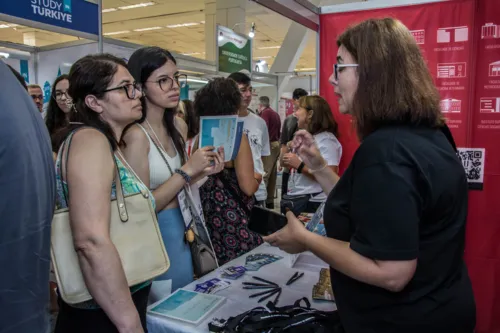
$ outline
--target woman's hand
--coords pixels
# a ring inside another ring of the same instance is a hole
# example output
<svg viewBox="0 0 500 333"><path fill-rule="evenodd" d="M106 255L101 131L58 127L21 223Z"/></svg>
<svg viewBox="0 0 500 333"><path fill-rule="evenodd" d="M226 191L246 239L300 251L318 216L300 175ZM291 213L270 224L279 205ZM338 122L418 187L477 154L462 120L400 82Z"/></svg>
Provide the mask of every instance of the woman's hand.
<svg viewBox="0 0 500 333"><path fill-rule="evenodd" d="M306 251L306 246L304 245L305 233L308 232L304 225L301 221L297 219L293 213L287 209L287 213L286 216L288 221L286 226L280 230L269 236L263 238L263 240L273 246L277 247L286 252L292 254L300 253Z"/></svg>
<svg viewBox="0 0 500 333"><path fill-rule="evenodd" d="M291 169L298 169L302 161L299 158L296 154L292 153L286 153L283 158L284 166Z"/></svg>
<svg viewBox="0 0 500 333"><path fill-rule="evenodd" d="M188 174L191 178L199 176L205 169L210 168L218 164L219 152L214 151L216 147L208 146L199 149L194 152L191 156L187 162L181 169ZM224 159L222 157L222 162Z"/></svg>
<svg viewBox="0 0 500 333"><path fill-rule="evenodd" d="M208 167L203 170L201 177L202 178L206 177L210 175L216 174L220 172L224 169L224 156L225 158L224 152L224 148L220 146L217 150L217 153L214 158L214 163Z"/></svg>
<svg viewBox="0 0 500 333"><path fill-rule="evenodd" d="M326 162L322 156L315 142L314 138L311 134L304 130L299 130L295 135L291 145L291 147L300 157L304 163L309 169L314 170L318 170L325 166Z"/></svg>
<svg viewBox="0 0 500 333"><path fill-rule="evenodd" d="M260 183L261 183L263 179L263 175L259 173L255 172L254 173L254 177L258 184L260 185Z"/></svg>

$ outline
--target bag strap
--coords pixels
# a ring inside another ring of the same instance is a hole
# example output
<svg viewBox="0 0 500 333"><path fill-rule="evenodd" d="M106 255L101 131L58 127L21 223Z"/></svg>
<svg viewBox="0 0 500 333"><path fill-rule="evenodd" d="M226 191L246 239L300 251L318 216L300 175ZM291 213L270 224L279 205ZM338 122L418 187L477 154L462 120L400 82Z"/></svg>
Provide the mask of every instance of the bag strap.
<svg viewBox="0 0 500 333"><path fill-rule="evenodd" d="M124 192L123 187L120 176L120 171L116 159L116 157L112 149L111 142L110 145L110 150L115 167L115 173L116 171L115 179L116 199L119 212L120 218L122 222L127 222L129 217L124 197ZM74 134L80 130L86 128L91 128L96 129L93 127L85 126L81 126L72 131L62 145L59 153L61 160L64 153L64 150L67 145L66 152L64 170L64 180L63 177L63 167L62 163L60 164L61 174L60 173L62 183L65 179L67 184L68 180L67 176L68 172L68 165L70 150L71 145ZM69 186L67 186L67 194L62 185L62 191L66 205L69 210Z"/></svg>

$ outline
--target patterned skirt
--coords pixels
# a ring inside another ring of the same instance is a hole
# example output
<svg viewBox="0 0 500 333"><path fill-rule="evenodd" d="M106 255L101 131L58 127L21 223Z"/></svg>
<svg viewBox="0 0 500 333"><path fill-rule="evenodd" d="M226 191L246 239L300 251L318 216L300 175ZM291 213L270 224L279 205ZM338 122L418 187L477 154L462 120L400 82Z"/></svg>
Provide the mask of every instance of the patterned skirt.
<svg viewBox="0 0 500 333"><path fill-rule="evenodd" d="M224 169L221 173L209 176L209 178L200 189L200 194L206 223L220 266L250 251L263 243L261 236L249 230L248 226L249 218L247 212L251 210L254 204L254 199L243 193L239 187L235 170L233 169ZM241 207L242 203L247 207ZM238 198L233 197L238 194ZM229 190L226 186L230 186Z"/></svg>

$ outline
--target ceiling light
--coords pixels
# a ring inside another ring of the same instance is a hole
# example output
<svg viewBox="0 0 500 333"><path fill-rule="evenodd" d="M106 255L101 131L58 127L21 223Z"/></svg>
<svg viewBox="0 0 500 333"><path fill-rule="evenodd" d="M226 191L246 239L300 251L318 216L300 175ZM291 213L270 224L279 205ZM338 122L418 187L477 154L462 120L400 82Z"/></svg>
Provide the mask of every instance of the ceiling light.
<svg viewBox="0 0 500 333"><path fill-rule="evenodd" d="M317 69L315 68L301 68L299 69L295 70L297 71L314 71Z"/></svg>
<svg viewBox="0 0 500 333"><path fill-rule="evenodd" d="M181 71L179 72L188 73L200 75L204 75L204 73L200 72L193 71L182 69L178 69Z"/></svg>
<svg viewBox="0 0 500 333"><path fill-rule="evenodd" d="M262 57L257 57L257 59L269 59L274 57L271 56L260 56Z"/></svg>
<svg viewBox="0 0 500 333"><path fill-rule="evenodd" d="M190 53L181 53L181 54L186 56L195 55L199 55L202 53L198 52L194 52Z"/></svg>
<svg viewBox="0 0 500 333"><path fill-rule="evenodd" d="M219 35L218 37L218 41L221 41L225 38L224 37L223 35Z"/></svg>
<svg viewBox="0 0 500 333"><path fill-rule="evenodd" d="M15 24L0 24L0 29L7 28L11 28L16 27L19 25Z"/></svg>
<svg viewBox="0 0 500 333"><path fill-rule="evenodd" d="M118 10L115 8L110 8L106 9L104 9L103 8L102 13L113 12Z"/></svg>
<svg viewBox="0 0 500 333"><path fill-rule="evenodd" d="M186 80L189 82L204 83L208 83L208 80L197 79L193 79L189 78Z"/></svg>
<svg viewBox="0 0 500 333"><path fill-rule="evenodd" d="M126 6L118 7L118 9L123 10L133 9L138 8L150 6L155 5L155 2L145 2L143 3L136 4L134 5L130 5Z"/></svg>
<svg viewBox="0 0 500 333"><path fill-rule="evenodd" d="M255 23L252 23L251 29L248 35L250 38L254 38L255 34Z"/></svg>
<svg viewBox="0 0 500 333"><path fill-rule="evenodd" d="M205 21L202 21L199 23L204 24L205 24Z"/></svg>
<svg viewBox="0 0 500 333"><path fill-rule="evenodd" d="M176 24L172 25L168 25L167 28L173 28L186 27L199 25L200 23L193 22L189 22L189 23Z"/></svg>
<svg viewBox="0 0 500 333"><path fill-rule="evenodd" d="M112 32L104 33L103 35L109 36L113 35L117 35L122 34L129 33L131 32L127 30L125 31L120 31Z"/></svg>
<svg viewBox="0 0 500 333"><path fill-rule="evenodd" d="M278 49L282 47L280 46L269 46L265 47L260 47L257 49Z"/></svg>
<svg viewBox="0 0 500 333"><path fill-rule="evenodd" d="M162 27L150 27L148 28L142 28L132 30L135 32L147 31L156 30L162 29Z"/></svg>
<svg viewBox="0 0 500 333"><path fill-rule="evenodd" d="M7 58L9 58L10 54L9 53L1 52L0 53L0 57Z"/></svg>

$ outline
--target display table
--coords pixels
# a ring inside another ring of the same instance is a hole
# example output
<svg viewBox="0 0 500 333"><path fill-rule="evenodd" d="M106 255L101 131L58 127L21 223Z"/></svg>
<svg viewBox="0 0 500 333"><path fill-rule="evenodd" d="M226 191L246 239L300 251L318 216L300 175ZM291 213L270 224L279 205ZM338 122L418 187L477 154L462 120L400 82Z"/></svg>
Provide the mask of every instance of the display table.
<svg viewBox="0 0 500 333"><path fill-rule="evenodd" d="M220 271L227 266L244 266L246 256L253 253L266 253L280 255L283 259L262 267L257 271L247 271L243 276L236 280L228 280L233 284L228 288L220 291L215 294L225 297L226 301L197 326L192 325L151 314L147 315L147 324L149 333L174 333L208 332L208 323L214 318L228 318L249 310L258 306L264 306L269 301L274 300L274 296L260 304L257 299L247 297L257 291L242 289L242 282L248 281L257 282L250 276L256 276L279 284L282 288L282 293L279 299L277 306L291 305L297 300L304 297L308 298L313 308L326 311L332 311L336 309L335 303L326 301L313 301L311 297L313 286L318 282L320 269L329 266L312 254L306 253L301 254L291 269L289 255L278 249L267 244L263 244L252 251L228 263L217 270L188 285L183 289L194 290L196 285L213 278L220 277ZM288 280L296 271L305 272L304 276L289 286L285 286Z"/></svg>

